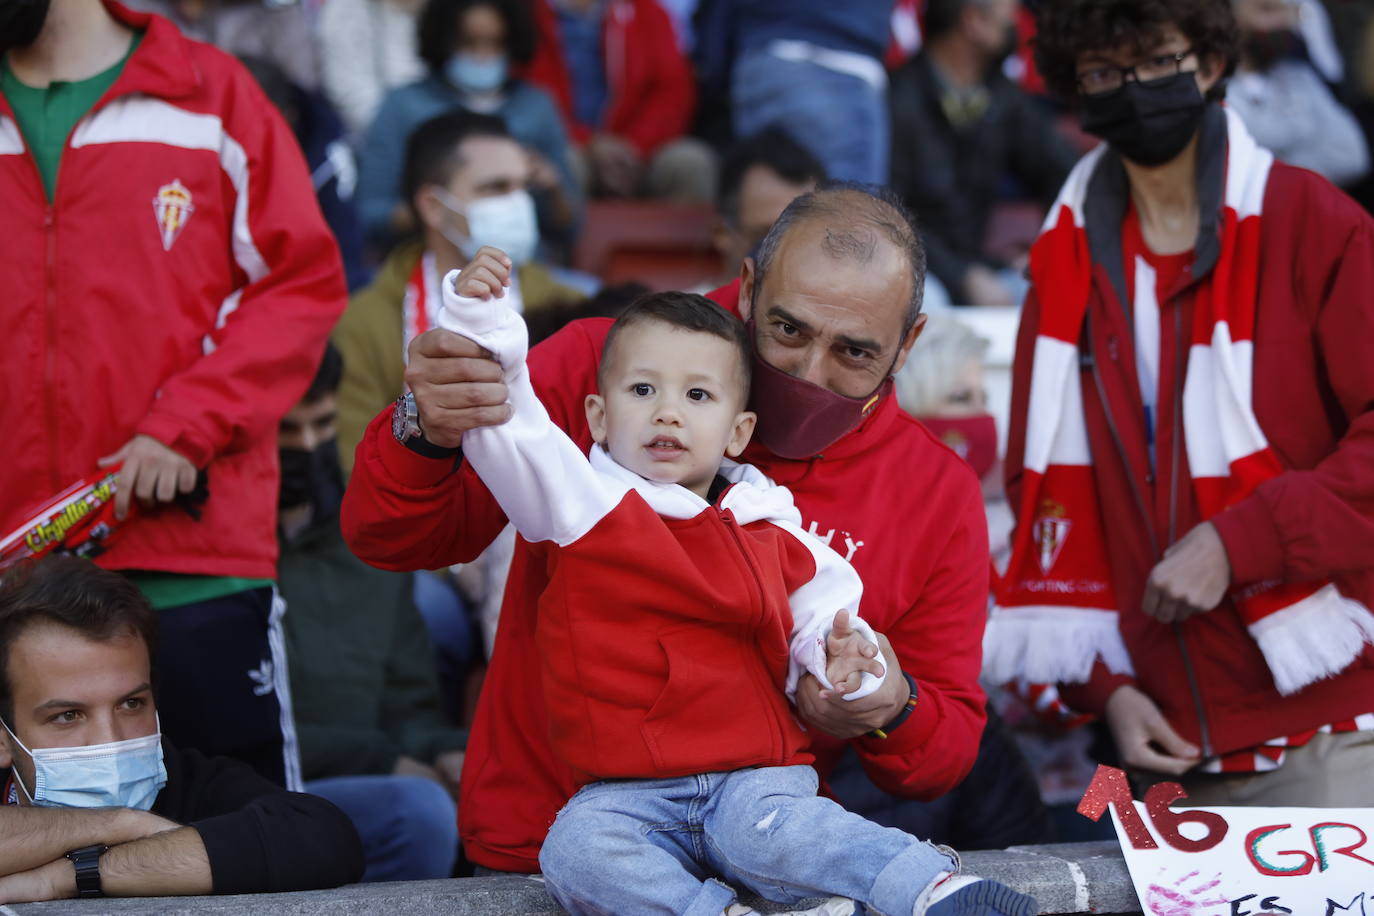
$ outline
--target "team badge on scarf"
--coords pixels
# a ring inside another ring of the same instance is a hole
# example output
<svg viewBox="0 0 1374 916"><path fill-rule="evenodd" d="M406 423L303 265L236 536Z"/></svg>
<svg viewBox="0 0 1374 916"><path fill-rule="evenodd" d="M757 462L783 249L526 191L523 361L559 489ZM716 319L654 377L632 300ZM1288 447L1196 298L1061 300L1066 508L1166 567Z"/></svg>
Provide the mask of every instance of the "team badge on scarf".
<svg viewBox="0 0 1374 916"><path fill-rule="evenodd" d="M169 251L179 236L194 211L191 192L177 179L170 183L161 187L153 200L153 206L162 243L165 251Z"/></svg>
<svg viewBox="0 0 1374 916"><path fill-rule="evenodd" d="M1092 263L1084 213L1089 183L1107 148L1102 145L1083 158L1068 178L1031 253L1031 272L1043 303L1031 368L1024 460L1024 488L1012 558L985 635L985 674L994 681L1084 682L1099 659L1114 673L1132 673L1131 661L1121 637L1083 407L1078 343L1091 293ZM1212 518L1249 496L1261 484L1284 472L1252 408L1253 351L1263 200L1274 156L1255 144L1238 116L1227 110L1226 172L1218 259L1211 273L1199 283L1182 400L1184 438L1193 489L1204 518ZM1227 597L1262 652L1279 691L1286 695L1346 668L1374 638L1374 616L1363 605L1342 595L1330 581L1241 583ZM1225 604L1212 613L1231 613Z"/></svg>

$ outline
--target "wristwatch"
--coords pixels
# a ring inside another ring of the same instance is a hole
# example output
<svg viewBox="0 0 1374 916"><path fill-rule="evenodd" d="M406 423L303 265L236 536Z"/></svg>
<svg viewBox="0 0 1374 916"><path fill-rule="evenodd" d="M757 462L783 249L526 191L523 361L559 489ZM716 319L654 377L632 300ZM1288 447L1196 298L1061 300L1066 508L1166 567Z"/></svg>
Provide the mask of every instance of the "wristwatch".
<svg viewBox="0 0 1374 916"><path fill-rule="evenodd" d="M98 844L70 851L64 856L73 862L78 898L94 898L103 897L99 865L100 856L110 847Z"/></svg>
<svg viewBox="0 0 1374 916"><path fill-rule="evenodd" d="M888 738L891 732L907 720L917 705L917 688L913 677L902 670L901 675L906 679L910 689L910 695L905 705L893 719L883 726L867 733L867 737L882 739Z"/></svg>
<svg viewBox="0 0 1374 916"><path fill-rule="evenodd" d="M418 410L413 392L408 392L396 400L393 411L392 426L393 435L398 443L418 454L430 458L448 458L458 454L459 448L447 448L436 445L427 440L419 424Z"/></svg>

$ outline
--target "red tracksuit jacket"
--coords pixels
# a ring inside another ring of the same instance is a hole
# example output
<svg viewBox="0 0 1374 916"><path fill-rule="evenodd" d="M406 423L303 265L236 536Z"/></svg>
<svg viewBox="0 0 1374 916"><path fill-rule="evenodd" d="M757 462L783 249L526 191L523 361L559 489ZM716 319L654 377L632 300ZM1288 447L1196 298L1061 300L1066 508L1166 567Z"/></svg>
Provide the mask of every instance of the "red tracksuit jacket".
<svg viewBox="0 0 1374 916"><path fill-rule="evenodd" d="M305 161L290 130L244 67L219 49L184 38L170 21L106 3L117 20L146 33L119 77L68 137L51 203L7 101L0 96L0 333L5 355L0 362L0 432L7 485L0 489L0 532L21 524L28 508L96 470L96 459L115 452L136 433L148 434L208 470L210 496L199 522L176 508L135 520L99 563L111 568L264 578L276 576L278 479L276 425L310 383L329 331L347 302L339 251L319 211Z"/></svg>

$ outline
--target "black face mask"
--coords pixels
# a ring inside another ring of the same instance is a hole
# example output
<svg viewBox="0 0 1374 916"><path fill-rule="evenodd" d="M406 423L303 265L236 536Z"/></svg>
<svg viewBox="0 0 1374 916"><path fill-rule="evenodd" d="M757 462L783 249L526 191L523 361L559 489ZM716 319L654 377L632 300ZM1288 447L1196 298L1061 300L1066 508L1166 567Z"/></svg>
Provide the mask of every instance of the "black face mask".
<svg viewBox="0 0 1374 916"><path fill-rule="evenodd" d="M1288 29L1278 29L1269 31L1247 33L1243 39L1243 53L1258 71L1267 71L1282 60L1289 58L1300 58L1306 48L1300 34Z"/></svg>
<svg viewBox="0 0 1374 916"><path fill-rule="evenodd" d="M1101 95L1081 95L1081 124L1084 130L1105 140L1123 157L1144 166L1160 166L1178 156L1197 131L1206 107L1206 102L1198 88L1194 72L1181 72L1171 76L1146 82L1128 81L1119 90Z"/></svg>
<svg viewBox="0 0 1374 916"><path fill-rule="evenodd" d="M315 509L315 518L321 518L337 509L341 501L343 484L336 440L331 439L312 450L285 448L279 450L281 477L279 508L292 508L309 504Z"/></svg>
<svg viewBox="0 0 1374 916"><path fill-rule="evenodd" d="M12 49L25 47L33 43L41 32L50 6L50 0L0 0L0 55Z"/></svg>

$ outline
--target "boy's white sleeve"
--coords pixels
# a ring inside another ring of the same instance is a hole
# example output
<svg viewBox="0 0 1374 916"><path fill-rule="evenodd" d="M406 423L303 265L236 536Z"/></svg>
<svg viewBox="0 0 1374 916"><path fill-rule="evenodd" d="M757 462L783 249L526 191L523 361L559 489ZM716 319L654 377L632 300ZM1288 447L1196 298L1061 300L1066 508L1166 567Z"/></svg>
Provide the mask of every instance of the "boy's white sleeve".
<svg viewBox="0 0 1374 916"><path fill-rule="evenodd" d="M523 538L530 541L552 541L563 547L581 538L620 501L626 491L593 470L585 454L551 419L532 387L526 363L529 337L523 319L500 299L483 300L458 296L453 285L459 271L451 271L441 282L443 304L438 325L472 340L490 352L502 368L514 415L504 424L467 430L461 441L463 459L471 464Z"/></svg>
<svg viewBox="0 0 1374 916"><path fill-rule="evenodd" d="M786 693L793 700L799 678L804 672L814 675L825 689L833 687L826 675L826 640L832 630L834 617L841 610L849 610L851 626L857 634L877 646L876 634L868 623L859 617L858 610L862 589L860 577L849 563L823 542L793 522L775 519L771 521L802 542L810 551L815 561L816 571L812 579L794 591L789 598L793 619ZM845 696L846 701L858 699L876 691L888 673L885 659L880 651L875 658L884 669L881 677L864 671L859 688Z"/></svg>

